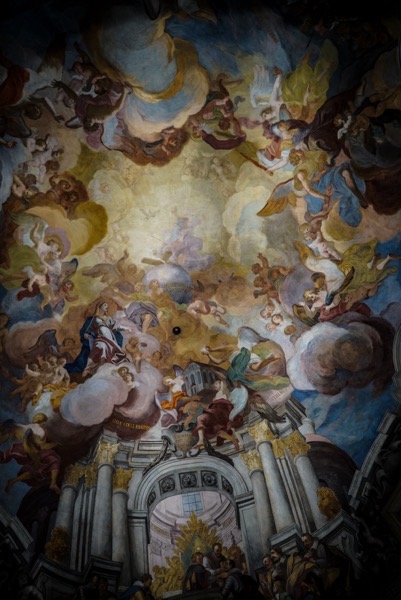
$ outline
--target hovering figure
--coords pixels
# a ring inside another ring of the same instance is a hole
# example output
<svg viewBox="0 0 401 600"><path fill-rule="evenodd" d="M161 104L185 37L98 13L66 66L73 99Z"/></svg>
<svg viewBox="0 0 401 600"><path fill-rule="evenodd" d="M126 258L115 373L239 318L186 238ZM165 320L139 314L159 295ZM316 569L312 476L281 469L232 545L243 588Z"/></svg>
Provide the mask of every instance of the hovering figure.
<svg viewBox="0 0 401 600"><path fill-rule="evenodd" d="M227 353L231 353L228 358L230 366L227 372L228 379L232 384L241 383L249 389L257 392L275 389L282 389L289 385L289 380L285 373L285 357L279 346L268 339L261 336L253 329L245 326L238 329L238 344L229 344L213 348L207 346L201 350L213 364L221 364L227 360ZM214 355L220 353L219 359Z"/></svg>
<svg viewBox="0 0 401 600"><path fill-rule="evenodd" d="M301 260L305 267L314 273L323 273L325 277L325 281L327 289L326 304L329 305L333 302L334 296L344 290L351 282L355 271L353 267L347 269L344 264L342 270L337 261L319 256L316 256L310 247L298 241L294 241L293 243L299 254Z"/></svg>
<svg viewBox="0 0 401 600"><path fill-rule="evenodd" d="M198 436L198 441L192 448L199 449L205 447L205 439L211 439L216 438L218 446L222 445L225 440L232 442L236 450L239 450L239 442L235 435L233 430L242 426L243 422L242 411L245 407L248 395L245 388L241 389L239 394L234 396L233 400L238 403L236 407L231 400L227 382L221 379L217 379L212 386L215 394L207 408L197 417L196 426L191 433L195 436Z"/></svg>
<svg viewBox="0 0 401 600"><path fill-rule="evenodd" d="M17 482L22 482L32 487L39 487L46 485L59 495L58 478L61 460L54 448L57 444L47 441L46 423L48 418L44 413L38 413L33 418L32 423L24 424L15 422L12 418L0 423L0 444L12 439L16 439L8 449L0 452L0 464L8 463L14 460L22 466L17 476L8 480L5 490L7 494Z"/></svg>
<svg viewBox="0 0 401 600"><path fill-rule="evenodd" d="M179 422L181 417L180 402L189 398L185 386L185 381L178 367L175 367L175 376L165 376L162 383L169 388L167 392L162 392L156 391L155 398L156 403L164 414L161 421L162 425L166 427L175 422Z"/></svg>

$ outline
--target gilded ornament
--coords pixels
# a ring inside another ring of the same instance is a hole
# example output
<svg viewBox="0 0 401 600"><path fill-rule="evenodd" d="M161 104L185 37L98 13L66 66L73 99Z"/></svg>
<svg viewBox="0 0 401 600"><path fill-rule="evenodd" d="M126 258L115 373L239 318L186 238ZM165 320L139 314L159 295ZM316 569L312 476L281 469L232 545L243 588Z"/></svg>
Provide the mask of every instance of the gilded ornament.
<svg viewBox="0 0 401 600"><path fill-rule="evenodd" d="M97 452L96 457L96 461L98 464L105 463L113 464L115 456L118 451L119 445L114 443L104 442L100 442Z"/></svg>
<svg viewBox="0 0 401 600"><path fill-rule="evenodd" d="M341 505L335 493L331 488L327 487L320 487L317 491L318 502L317 503L320 512L324 515L329 519L333 518L339 513L341 509Z"/></svg>
<svg viewBox="0 0 401 600"><path fill-rule="evenodd" d="M274 439L274 435L270 428L265 420L263 420L250 427L248 431L255 440L257 444L264 441L270 441L270 442Z"/></svg>
<svg viewBox="0 0 401 600"><path fill-rule="evenodd" d="M262 465L259 453L257 450L253 450L246 453L242 453L241 456L242 459L245 464L250 472L257 469L262 469Z"/></svg>
<svg viewBox="0 0 401 600"><path fill-rule="evenodd" d="M132 469L125 469L120 467L115 470L113 477L113 490L122 489L127 491L132 477Z"/></svg>
<svg viewBox="0 0 401 600"><path fill-rule="evenodd" d="M55 527L51 532L49 542L46 543L45 548L45 554L47 558L55 562L62 562L64 558L70 550L70 537L68 532L66 528L62 527Z"/></svg>

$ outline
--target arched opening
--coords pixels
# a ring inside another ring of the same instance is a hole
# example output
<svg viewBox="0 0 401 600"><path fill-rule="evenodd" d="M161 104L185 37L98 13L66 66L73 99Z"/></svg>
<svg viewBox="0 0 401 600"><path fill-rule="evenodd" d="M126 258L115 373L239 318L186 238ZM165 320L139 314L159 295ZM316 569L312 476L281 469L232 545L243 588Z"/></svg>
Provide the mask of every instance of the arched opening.
<svg viewBox="0 0 401 600"><path fill-rule="evenodd" d="M258 525L252 490L239 461L237 467L222 460L205 454L198 456L196 462L172 458L153 467L139 480L133 479L129 490L128 517L130 536L132 569L134 574L150 571L155 579L152 589L156 590L160 599L165 592L181 590L183 575L190 562L192 553L198 546L207 553L215 542L220 542L228 556L238 555L252 573L261 554L260 540L250 532Z"/></svg>
<svg viewBox="0 0 401 600"><path fill-rule="evenodd" d="M156 598L162 598L166 592L181 591L184 575L191 562L192 553L199 551L206 555L217 541L223 545L223 554L228 557L241 556L245 561L243 536L237 522L235 506L233 500L217 491L188 490L160 501L154 509L150 518L149 529L150 534L149 553L149 569L155 579L152 588Z"/></svg>

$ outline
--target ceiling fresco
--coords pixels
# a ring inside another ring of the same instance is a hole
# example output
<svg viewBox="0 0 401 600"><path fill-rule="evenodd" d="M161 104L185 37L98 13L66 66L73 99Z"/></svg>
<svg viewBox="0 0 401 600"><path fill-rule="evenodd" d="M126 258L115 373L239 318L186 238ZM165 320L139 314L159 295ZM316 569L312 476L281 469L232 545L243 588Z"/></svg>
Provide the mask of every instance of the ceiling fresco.
<svg viewBox="0 0 401 600"><path fill-rule="evenodd" d="M401 320L401 216L399 195L401 168L401 19L394 11L356 16L340 3L207 1L50 2L42 3L6 2L0 28L0 335L1 505L14 516L27 493L44 485L59 495L65 469L86 455L105 429L124 443L157 442L168 427L181 425L186 450L194 460L209 452L243 451L240 433L254 414L274 425L280 422L287 400L293 398L315 426L316 440L328 440L362 468L386 411L395 411L393 346ZM206 411L215 396L227 402L218 415Z"/></svg>

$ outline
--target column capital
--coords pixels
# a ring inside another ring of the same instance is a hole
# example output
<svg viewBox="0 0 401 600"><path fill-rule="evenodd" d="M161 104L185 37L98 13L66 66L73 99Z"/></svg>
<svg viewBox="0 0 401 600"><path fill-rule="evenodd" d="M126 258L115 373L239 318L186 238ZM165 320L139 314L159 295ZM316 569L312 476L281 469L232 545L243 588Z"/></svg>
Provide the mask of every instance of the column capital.
<svg viewBox="0 0 401 600"><path fill-rule="evenodd" d="M292 433L284 438L283 437L283 441L285 446L290 452L294 458L301 455L307 455L310 448L310 446L306 441L303 435L297 430Z"/></svg>
<svg viewBox="0 0 401 600"><path fill-rule="evenodd" d="M92 488L96 485L97 479L98 469L98 465L94 463L91 464L86 466L84 469L85 484L86 488Z"/></svg>
<svg viewBox="0 0 401 600"><path fill-rule="evenodd" d="M95 459L98 464L106 463L107 464L113 465L115 456L118 451L119 445L118 443L114 443L101 441L98 446Z"/></svg>
<svg viewBox="0 0 401 600"><path fill-rule="evenodd" d="M248 430L249 434L255 439L256 443L259 443L264 441L271 442L273 441L275 437L273 433L269 427L266 420L261 420L261 421L252 426Z"/></svg>
<svg viewBox="0 0 401 600"><path fill-rule="evenodd" d="M258 450L252 450L247 452L240 455L243 461L247 467L250 472L258 469L263 470L261 459Z"/></svg>
<svg viewBox="0 0 401 600"><path fill-rule="evenodd" d="M85 469L82 465L78 465L74 464L76 465L71 465L66 468L63 479L63 486L70 486L76 488L81 478L83 477Z"/></svg>
<svg viewBox="0 0 401 600"><path fill-rule="evenodd" d="M131 480L133 472L132 469L125 469L121 467L117 467L115 471L113 478L113 490L120 489L128 491L129 484Z"/></svg>
<svg viewBox="0 0 401 600"><path fill-rule="evenodd" d="M285 452L286 446L284 440L279 438L274 438L272 441L272 445L274 456L277 458L281 458L285 456Z"/></svg>

